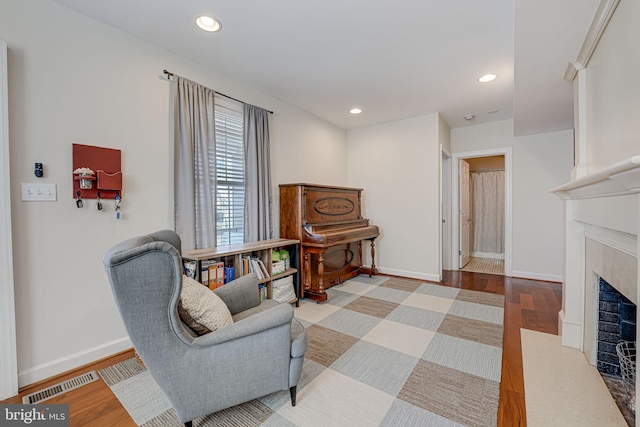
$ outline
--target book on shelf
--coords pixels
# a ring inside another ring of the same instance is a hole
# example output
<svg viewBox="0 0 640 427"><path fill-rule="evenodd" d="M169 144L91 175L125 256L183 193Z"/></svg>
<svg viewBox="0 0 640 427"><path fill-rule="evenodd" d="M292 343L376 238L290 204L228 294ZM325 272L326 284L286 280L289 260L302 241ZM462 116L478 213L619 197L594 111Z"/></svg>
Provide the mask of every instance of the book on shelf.
<svg viewBox="0 0 640 427"><path fill-rule="evenodd" d="M250 273L254 273L258 279L261 279L261 273L258 268L257 263L254 258L249 258L249 268Z"/></svg>
<svg viewBox="0 0 640 427"><path fill-rule="evenodd" d="M209 286L209 266L203 265L202 264L200 275L200 281L203 285L208 286Z"/></svg>
<svg viewBox="0 0 640 427"><path fill-rule="evenodd" d="M251 257L250 262L250 271L256 274L258 280L265 278L265 277L258 263L257 259Z"/></svg>
<svg viewBox="0 0 640 427"><path fill-rule="evenodd" d="M200 282L205 286L210 287L212 278L211 274L215 274L215 270L211 270L211 262L207 261L203 261L200 265Z"/></svg>
<svg viewBox="0 0 640 427"><path fill-rule="evenodd" d="M217 269L215 265L209 265L208 268L208 285L209 289L213 290L216 289L217 285Z"/></svg>
<svg viewBox="0 0 640 427"><path fill-rule="evenodd" d="M250 273L249 262L249 257L243 257L242 262L242 275L245 275Z"/></svg>
<svg viewBox="0 0 640 427"><path fill-rule="evenodd" d="M264 263L261 259L258 258L257 261L258 264L260 269L264 279L270 277L270 275Z"/></svg>
<svg viewBox="0 0 640 427"><path fill-rule="evenodd" d="M223 262L217 262L216 265L217 272L216 275L216 287L219 287L225 284L225 267Z"/></svg>
<svg viewBox="0 0 640 427"><path fill-rule="evenodd" d="M228 267L224 267L224 284L228 283L234 280L235 278L235 268L232 266L226 266Z"/></svg>

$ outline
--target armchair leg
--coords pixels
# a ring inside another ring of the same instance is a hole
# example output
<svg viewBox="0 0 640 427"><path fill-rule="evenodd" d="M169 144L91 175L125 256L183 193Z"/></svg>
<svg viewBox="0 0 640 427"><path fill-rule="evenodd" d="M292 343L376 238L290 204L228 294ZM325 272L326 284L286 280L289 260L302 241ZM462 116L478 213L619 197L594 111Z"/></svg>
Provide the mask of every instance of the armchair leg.
<svg viewBox="0 0 640 427"><path fill-rule="evenodd" d="M296 400L297 386L294 386L290 388L290 393L292 406L295 406L296 404Z"/></svg>
<svg viewBox="0 0 640 427"><path fill-rule="evenodd" d="M189 422L185 422L184 425L186 427L192 427L192 421L187 421Z"/></svg>

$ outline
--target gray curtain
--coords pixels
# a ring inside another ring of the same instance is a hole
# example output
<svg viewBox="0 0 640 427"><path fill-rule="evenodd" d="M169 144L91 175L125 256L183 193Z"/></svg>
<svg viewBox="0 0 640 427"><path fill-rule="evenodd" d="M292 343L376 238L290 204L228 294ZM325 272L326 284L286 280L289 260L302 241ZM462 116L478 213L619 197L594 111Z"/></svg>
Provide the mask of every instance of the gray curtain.
<svg viewBox="0 0 640 427"><path fill-rule="evenodd" d="M273 236L272 213L272 202L270 172L270 151L269 138L268 111L252 105L244 104L244 144L245 166L245 199L244 222L244 238L245 242L269 239Z"/></svg>
<svg viewBox="0 0 640 427"><path fill-rule="evenodd" d="M473 215L473 251L485 253L500 254L504 253L504 221L505 199L505 184L504 171L485 171L483 172L474 172L471 176L472 181Z"/></svg>
<svg viewBox="0 0 640 427"><path fill-rule="evenodd" d="M214 91L196 83L175 75L176 86L173 92L174 126L174 196L175 230L182 237L182 250L189 250L216 246L215 187L216 177L215 162L208 159L215 159L215 134Z"/></svg>

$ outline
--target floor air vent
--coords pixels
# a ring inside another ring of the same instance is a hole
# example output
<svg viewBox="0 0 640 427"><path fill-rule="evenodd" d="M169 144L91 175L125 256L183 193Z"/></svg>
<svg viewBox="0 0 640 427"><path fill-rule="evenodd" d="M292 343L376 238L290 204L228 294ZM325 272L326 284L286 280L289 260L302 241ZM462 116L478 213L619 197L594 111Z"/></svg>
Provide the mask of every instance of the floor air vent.
<svg viewBox="0 0 640 427"><path fill-rule="evenodd" d="M34 393L24 396L22 399L23 404L35 404L66 392L80 387L84 385L100 379L95 371L92 371L87 373L65 381Z"/></svg>

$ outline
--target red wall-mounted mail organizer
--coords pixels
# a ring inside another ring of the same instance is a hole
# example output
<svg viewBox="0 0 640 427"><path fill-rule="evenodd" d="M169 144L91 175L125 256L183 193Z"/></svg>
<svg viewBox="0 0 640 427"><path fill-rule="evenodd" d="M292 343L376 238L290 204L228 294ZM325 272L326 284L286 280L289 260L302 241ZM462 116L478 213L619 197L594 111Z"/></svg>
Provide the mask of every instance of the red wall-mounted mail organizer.
<svg viewBox="0 0 640 427"><path fill-rule="evenodd" d="M84 189L80 187L80 179L86 179L86 177L81 177L76 174L73 175L73 198L77 198L77 192L80 191L83 199L96 199L99 191L101 199L114 199L118 193L122 198L122 181L121 158L121 150L77 144L72 144L73 157L72 162L73 170L85 167L94 171L95 175L89 178L93 184L91 189Z"/></svg>

